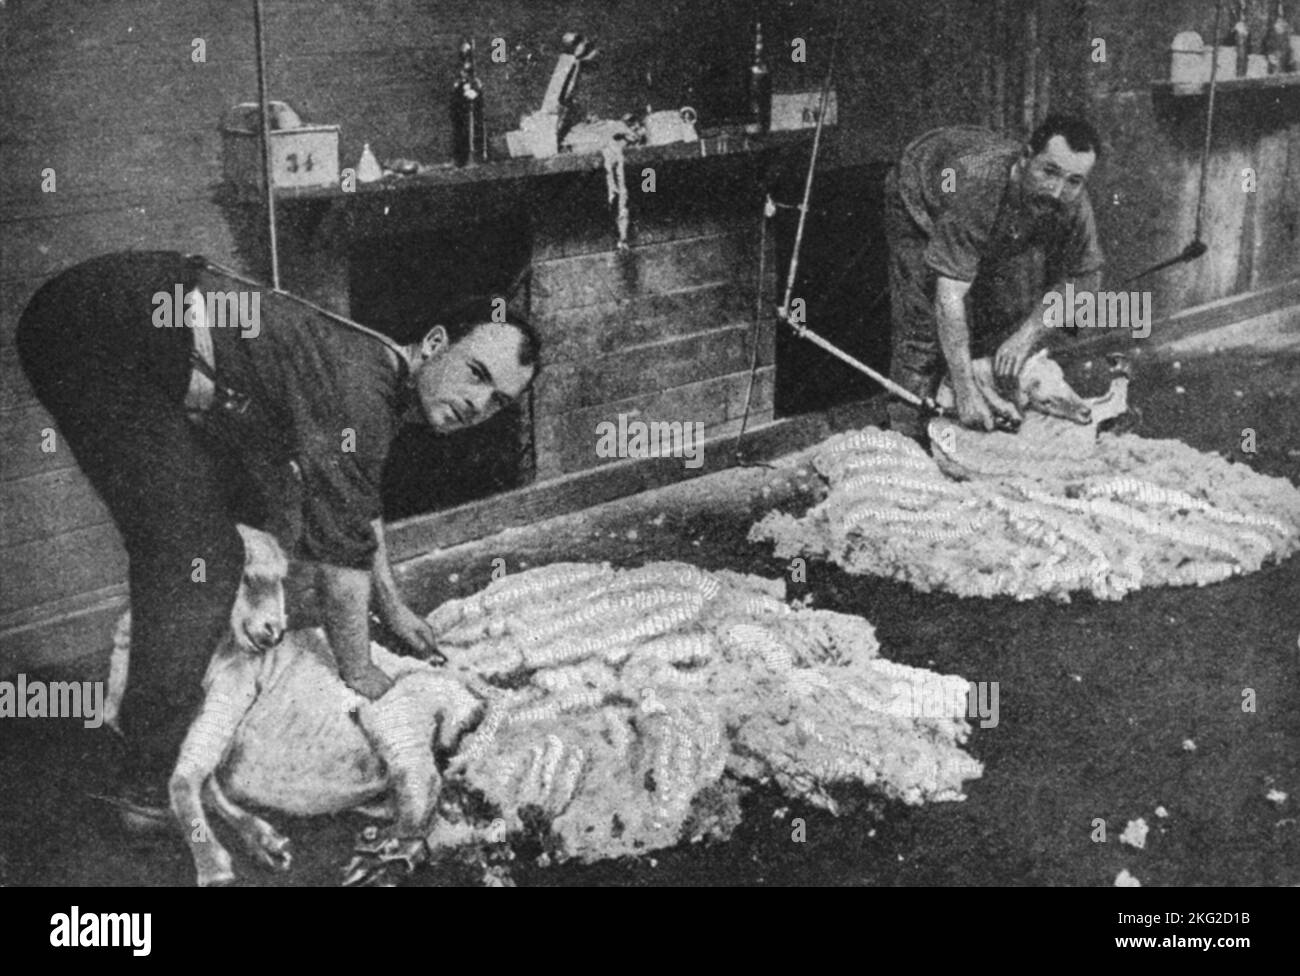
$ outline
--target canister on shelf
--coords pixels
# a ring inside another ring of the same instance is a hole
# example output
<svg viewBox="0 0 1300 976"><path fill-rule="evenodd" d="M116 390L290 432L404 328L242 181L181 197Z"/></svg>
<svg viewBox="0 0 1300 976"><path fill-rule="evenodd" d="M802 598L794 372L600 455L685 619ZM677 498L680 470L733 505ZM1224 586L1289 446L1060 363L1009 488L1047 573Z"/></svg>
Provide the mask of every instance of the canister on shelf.
<svg viewBox="0 0 1300 976"><path fill-rule="evenodd" d="M1175 36L1171 45L1170 70L1170 81L1177 85L1190 85L1203 83L1209 80L1210 64L1209 60L1210 54L1206 49L1201 35L1194 31L1184 31Z"/></svg>

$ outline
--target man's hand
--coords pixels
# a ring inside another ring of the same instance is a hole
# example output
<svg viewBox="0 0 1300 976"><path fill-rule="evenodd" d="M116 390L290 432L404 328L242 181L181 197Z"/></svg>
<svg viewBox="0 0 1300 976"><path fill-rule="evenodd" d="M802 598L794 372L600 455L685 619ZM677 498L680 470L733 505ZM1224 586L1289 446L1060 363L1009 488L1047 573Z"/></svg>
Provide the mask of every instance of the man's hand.
<svg viewBox="0 0 1300 976"><path fill-rule="evenodd" d="M962 425L968 428L987 431L993 430L995 425L995 415L990 405L975 383L954 385L954 394L958 416Z"/></svg>
<svg viewBox="0 0 1300 976"><path fill-rule="evenodd" d="M343 681L359 693L373 699L381 696L391 685L391 680L371 661L368 608L371 580L370 571L347 568L318 563L318 585L322 594L326 633Z"/></svg>
<svg viewBox="0 0 1300 976"><path fill-rule="evenodd" d="M379 699L391 688L393 681L386 673L369 661L362 666L354 666L346 670L340 665L340 676L353 691L371 700Z"/></svg>
<svg viewBox="0 0 1300 976"><path fill-rule="evenodd" d="M997 419L1005 422L1005 426L1016 427L1024 420L1015 403L1003 397L993 376L991 364L983 369L975 369L973 373L973 386L983 398Z"/></svg>
<svg viewBox="0 0 1300 976"><path fill-rule="evenodd" d="M1021 327L1000 345L994 357L993 364L994 377L1002 390L1015 391L1018 385L1018 378L1027 360L1033 351L1035 343L1035 332Z"/></svg>
<svg viewBox="0 0 1300 976"><path fill-rule="evenodd" d="M989 431L996 426L1017 427L1023 419L1014 403L1003 398L995 387L986 366L982 372L977 368L970 379L964 383L953 382L953 391L959 419L964 426Z"/></svg>
<svg viewBox="0 0 1300 976"><path fill-rule="evenodd" d="M408 607L402 597L390 565L386 538L382 520L376 520L371 523L378 544L371 573L371 585L379 618L398 638L425 659L436 657L441 664L445 659L438 650L434 632L428 624Z"/></svg>
<svg viewBox="0 0 1300 976"><path fill-rule="evenodd" d="M423 658L437 657L441 658L433 628L422 618L403 603L397 606L387 608L383 621L395 635Z"/></svg>

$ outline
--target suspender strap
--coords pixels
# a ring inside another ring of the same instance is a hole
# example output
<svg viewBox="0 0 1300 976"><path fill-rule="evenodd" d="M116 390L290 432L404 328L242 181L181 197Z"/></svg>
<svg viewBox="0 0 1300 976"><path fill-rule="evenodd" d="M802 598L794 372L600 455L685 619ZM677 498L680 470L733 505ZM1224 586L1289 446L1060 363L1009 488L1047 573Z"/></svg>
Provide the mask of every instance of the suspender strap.
<svg viewBox="0 0 1300 976"><path fill-rule="evenodd" d="M245 276L234 270L202 257L191 255L190 260L201 266L229 277L241 283L281 296L307 308L336 323L366 335L380 342L398 354L402 363L406 362L405 349L391 338L360 323L331 311L293 293L272 287Z"/></svg>
<svg viewBox="0 0 1300 976"><path fill-rule="evenodd" d="M216 368L213 340L206 321L203 327L193 329L193 348L189 359L197 376L192 374L190 387L186 397L186 405L192 412L203 413L215 402L226 410L243 415L251 403L250 397L221 383ZM269 291L305 307L335 323L365 335L381 343L396 354L404 372L407 367L406 351L388 336L291 293L264 284L201 256L188 255L187 260L193 270L210 270L262 291Z"/></svg>

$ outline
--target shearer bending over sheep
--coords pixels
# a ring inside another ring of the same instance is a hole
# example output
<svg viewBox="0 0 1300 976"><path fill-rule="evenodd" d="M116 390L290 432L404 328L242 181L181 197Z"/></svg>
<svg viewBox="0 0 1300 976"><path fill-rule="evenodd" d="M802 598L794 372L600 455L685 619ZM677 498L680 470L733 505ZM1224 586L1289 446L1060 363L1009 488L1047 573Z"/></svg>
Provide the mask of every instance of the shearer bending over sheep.
<svg viewBox="0 0 1300 976"><path fill-rule="evenodd" d="M369 699L381 698L392 682L371 660L368 612L373 595L381 619L418 652L435 653L432 630L401 599L388 563L381 520L380 475L399 426L422 421L441 434L479 424L520 397L534 377L538 352L536 333L520 319L495 320L490 306L468 308L409 347L343 323L269 287L240 302L241 329L221 328L211 318L228 310L211 296L256 286L238 282L202 258L167 252L130 252L100 257L63 272L39 289L22 316L17 341L23 368L121 532L128 555L132 630L131 674L121 718L129 752L116 791L124 807L167 817L167 783L181 743L203 698L201 679L228 622L246 558L236 522L269 529L288 552L314 567L326 631L344 682ZM249 635L265 648L281 634Z"/></svg>
<svg viewBox="0 0 1300 976"><path fill-rule="evenodd" d="M946 369L951 377L959 417L964 426L991 431L998 416L1019 421L1015 406L1007 400L1028 357L1049 338L1039 299L1072 281L1078 291L1095 289L1103 262L1093 212L1084 186L1102 147L1093 126L1078 118L1052 115L1022 145L981 127L957 126L929 131L908 145L886 181L886 233L890 251L889 274L892 308L892 379L918 396L933 397ZM891 428L918 440L925 440L925 420L917 408L896 398L888 406ZM1024 297L1017 285L1041 257L1048 288ZM973 361L990 356L997 387L981 381Z"/></svg>

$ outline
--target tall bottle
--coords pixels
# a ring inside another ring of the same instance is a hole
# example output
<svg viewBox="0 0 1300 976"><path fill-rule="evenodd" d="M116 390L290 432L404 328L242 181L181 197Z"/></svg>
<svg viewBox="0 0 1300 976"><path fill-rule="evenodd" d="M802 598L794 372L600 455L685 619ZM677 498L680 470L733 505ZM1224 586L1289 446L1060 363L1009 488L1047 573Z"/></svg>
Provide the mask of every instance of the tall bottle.
<svg viewBox="0 0 1300 976"><path fill-rule="evenodd" d="M1235 7L1235 21L1225 40L1225 45L1236 47L1236 77L1245 77L1247 73L1250 44L1250 31L1249 27L1246 0L1237 0Z"/></svg>
<svg viewBox="0 0 1300 976"><path fill-rule="evenodd" d="M483 119L483 101L481 84L475 75L473 60L474 47L472 40L466 39L460 44L459 53L461 61L459 76L453 87L451 102L451 112L453 143L453 160L458 167L487 160L487 142Z"/></svg>
<svg viewBox="0 0 1300 976"><path fill-rule="evenodd" d="M1286 17L1282 0L1278 0L1274 5L1274 13L1264 39L1264 53L1267 59L1269 75L1293 70L1291 49L1292 27Z"/></svg>
<svg viewBox="0 0 1300 976"><path fill-rule="evenodd" d="M770 129L771 117L771 76L764 49L761 21L756 23L753 56L749 71L747 88L748 96L748 108L745 132L752 134L764 134Z"/></svg>

